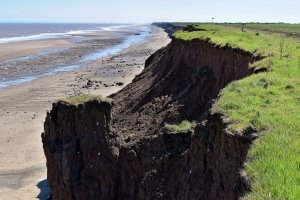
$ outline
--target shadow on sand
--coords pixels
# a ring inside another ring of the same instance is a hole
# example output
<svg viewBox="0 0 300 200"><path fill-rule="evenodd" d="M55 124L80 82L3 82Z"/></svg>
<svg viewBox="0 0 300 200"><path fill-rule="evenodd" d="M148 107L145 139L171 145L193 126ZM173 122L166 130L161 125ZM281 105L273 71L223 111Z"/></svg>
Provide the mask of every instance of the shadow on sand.
<svg viewBox="0 0 300 200"><path fill-rule="evenodd" d="M46 178L45 180L41 181L36 185L40 190L40 192L38 196L37 195L37 199L42 200L49 200L53 199L51 197L51 190L47 180Z"/></svg>

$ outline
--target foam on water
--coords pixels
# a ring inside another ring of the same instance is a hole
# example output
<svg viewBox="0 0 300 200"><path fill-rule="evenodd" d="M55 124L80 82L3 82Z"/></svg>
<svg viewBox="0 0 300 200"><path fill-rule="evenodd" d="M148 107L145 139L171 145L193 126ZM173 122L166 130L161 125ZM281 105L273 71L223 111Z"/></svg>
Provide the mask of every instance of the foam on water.
<svg viewBox="0 0 300 200"><path fill-rule="evenodd" d="M28 41L38 40L47 39L60 38L68 36L64 33L42 33L44 34L40 34L27 36L14 37L8 38L0 38L0 44L4 44L17 42Z"/></svg>
<svg viewBox="0 0 300 200"><path fill-rule="evenodd" d="M70 31L66 33L66 36L75 35L81 35L95 33L103 31L101 30L77 30L75 31Z"/></svg>
<svg viewBox="0 0 300 200"><path fill-rule="evenodd" d="M73 36L80 35L95 33L103 31L117 31L126 27L133 26L131 25L112 25L114 26L102 27L96 27L96 29L80 30L72 30L67 32L59 33L43 33L39 34L22 36L12 37L8 37L0 38L0 44L4 44L17 42L30 41L39 40L48 39L65 38Z"/></svg>

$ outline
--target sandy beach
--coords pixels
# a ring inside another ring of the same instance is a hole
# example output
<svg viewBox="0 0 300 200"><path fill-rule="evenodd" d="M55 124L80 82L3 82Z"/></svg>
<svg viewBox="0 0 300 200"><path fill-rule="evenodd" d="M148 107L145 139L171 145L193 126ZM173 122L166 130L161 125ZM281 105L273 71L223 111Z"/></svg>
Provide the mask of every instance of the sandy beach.
<svg viewBox="0 0 300 200"><path fill-rule="evenodd" d="M9 87L0 91L0 199L45 199L49 191L46 182L46 170L45 159L42 146L41 137L43 130L43 124L47 111L51 109L52 102L63 97L76 95L84 93L107 96L118 91L127 84L131 82L134 77L143 70L145 60L154 52L160 48L168 44L170 40L162 29L154 28L150 37L144 42L130 46L117 55L109 56L94 61L87 64L83 67L72 71L60 73L55 75L42 77L31 82ZM0 47L1 61L16 55L29 55L53 48L65 48L72 44L67 40L56 40L51 42L47 41L34 41L28 42L32 45L18 44L27 47L21 48L15 47L11 44L4 45ZM96 49L106 46L111 46L120 41L117 38L104 40L98 43L96 41L89 43L84 53L79 51L87 43L81 43L81 48L77 47L72 47L63 54L69 59L62 64L74 64L70 62L77 62L80 57L86 53L92 52ZM45 60L45 56L44 59L37 58L34 70L38 73L40 68ZM20 68L16 67L12 69L11 73L17 75L28 68L20 65ZM51 59L49 62L56 64L61 61Z"/></svg>

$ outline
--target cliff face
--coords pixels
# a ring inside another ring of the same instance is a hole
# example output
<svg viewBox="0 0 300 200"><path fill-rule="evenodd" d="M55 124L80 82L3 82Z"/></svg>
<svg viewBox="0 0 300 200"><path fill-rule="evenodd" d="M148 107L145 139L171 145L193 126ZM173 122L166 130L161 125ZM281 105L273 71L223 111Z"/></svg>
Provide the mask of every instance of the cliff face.
<svg viewBox="0 0 300 200"><path fill-rule="evenodd" d="M209 112L213 101L218 95L219 91L232 81L240 79L251 74L248 65L257 59L249 53L227 47L218 47L206 41L195 40L189 41L173 40L171 44L157 52L148 59L144 71L119 93L110 96L114 99L115 104L112 108L102 102L89 102L76 106L59 103L54 104L52 110L47 116L43 140L48 170L48 180L53 191L53 199L231 199L236 199L249 189L246 179L240 174L252 139L251 135L256 131L250 128L244 134L232 134L227 131L227 119L219 113ZM199 121L195 130L178 133L173 133L165 128L165 123L178 123L185 119ZM112 117L110 122L110 112Z"/></svg>
<svg viewBox="0 0 300 200"><path fill-rule="evenodd" d="M59 102L54 104L51 112L47 115L45 123L45 132L42 137L45 154L47 159L48 179L53 192L53 199L97 199L100 193L103 198L109 197L113 194L114 180L116 176L114 168L118 153L116 149L110 144L109 140L112 136L109 132L111 113L111 105L105 102L91 101L77 106ZM101 179L101 184L97 181Z"/></svg>
<svg viewBox="0 0 300 200"><path fill-rule="evenodd" d="M125 134L136 132L138 135L153 134L154 130L161 127L165 122L170 123L179 123L182 119L195 120L201 121L205 119L214 99L216 99L221 89L234 80L242 79L252 73L248 65L256 60L252 55L246 52L232 49L228 47L219 47L206 41L195 40L191 41L173 40L167 47L158 51L147 60L144 71L133 80L133 82L126 87L120 92L111 96L115 100L115 104L113 111L113 127Z"/></svg>

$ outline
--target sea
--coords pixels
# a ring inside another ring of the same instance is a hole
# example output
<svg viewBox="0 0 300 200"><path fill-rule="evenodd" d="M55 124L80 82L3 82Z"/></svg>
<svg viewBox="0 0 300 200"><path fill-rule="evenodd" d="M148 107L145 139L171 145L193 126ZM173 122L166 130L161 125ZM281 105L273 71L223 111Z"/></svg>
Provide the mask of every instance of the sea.
<svg viewBox="0 0 300 200"><path fill-rule="evenodd" d="M100 49L85 56L77 63L67 66L53 66L53 68L38 75L34 74L7 79L0 79L0 90L13 85L16 85L32 81L43 76L49 76L64 72L71 71L78 68L83 67L88 63L106 56L118 54L118 53L134 44L142 42L148 38L151 34L151 25L121 24L48 24L36 23L32 24L28 23L24 24L18 23L0 23L0 46L4 44L14 43L26 41L42 40L47 39L81 37L81 38L89 34L105 32L126 32L131 34L126 34L122 42L110 47ZM31 56L26 56L25 59L29 59L37 55L33 55ZM25 58L13 58L16 59L23 59ZM1 61L0 66L1 68Z"/></svg>
<svg viewBox="0 0 300 200"><path fill-rule="evenodd" d="M116 31L133 25L128 24L70 24L58 23L60 24L42 23L0 23L0 44L25 41L47 39L59 38L64 37L69 37L73 35L94 33L104 31Z"/></svg>

